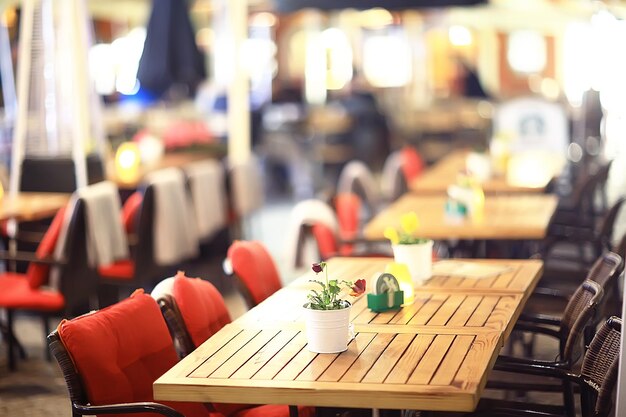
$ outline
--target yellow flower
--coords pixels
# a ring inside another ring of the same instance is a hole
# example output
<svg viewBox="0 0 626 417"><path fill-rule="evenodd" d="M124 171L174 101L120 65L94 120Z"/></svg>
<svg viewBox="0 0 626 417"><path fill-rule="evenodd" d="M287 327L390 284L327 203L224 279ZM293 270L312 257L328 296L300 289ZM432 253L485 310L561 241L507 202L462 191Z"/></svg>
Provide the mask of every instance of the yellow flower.
<svg viewBox="0 0 626 417"><path fill-rule="evenodd" d="M410 212L405 214L401 218L401 225L402 229L405 233L410 235L414 233L418 229L419 225L419 220L415 212Z"/></svg>
<svg viewBox="0 0 626 417"><path fill-rule="evenodd" d="M390 240L393 245L397 245L399 242L399 237L398 233L396 229L392 227L386 227L384 231L384 237Z"/></svg>

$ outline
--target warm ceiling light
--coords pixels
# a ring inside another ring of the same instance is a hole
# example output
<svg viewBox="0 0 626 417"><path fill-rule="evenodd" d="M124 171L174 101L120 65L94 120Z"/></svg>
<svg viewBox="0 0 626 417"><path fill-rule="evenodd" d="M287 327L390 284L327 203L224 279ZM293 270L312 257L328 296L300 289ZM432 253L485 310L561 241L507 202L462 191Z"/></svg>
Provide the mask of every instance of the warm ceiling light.
<svg viewBox="0 0 626 417"><path fill-rule="evenodd" d="M382 8L375 8L371 9L360 12L359 16L359 20L362 27L371 28L378 28L393 24L393 17L391 13L387 10Z"/></svg>
<svg viewBox="0 0 626 417"><path fill-rule="evenodd" d="M274 14L267 12L263 12L256 14L251 18L250 23L251 26L262 27L271 27L275 25L277 21L276 17Z"/></svg>
<svg viewBox="0 0 626 417"><path fill-rule="evenodd" d="M6 27L11 27L15 25L16 19L16 10L13 8L7 8L2 14L1 18L2 24Z"/></svg>
<svg viewBox="0 0 626 417"><path fill-rule="evenodd" d="M448 34L449 38L451 44L457 46L468 46L472 44L472 34L468 28L463 26L458 25L454 25L449 28Z"/></svg>

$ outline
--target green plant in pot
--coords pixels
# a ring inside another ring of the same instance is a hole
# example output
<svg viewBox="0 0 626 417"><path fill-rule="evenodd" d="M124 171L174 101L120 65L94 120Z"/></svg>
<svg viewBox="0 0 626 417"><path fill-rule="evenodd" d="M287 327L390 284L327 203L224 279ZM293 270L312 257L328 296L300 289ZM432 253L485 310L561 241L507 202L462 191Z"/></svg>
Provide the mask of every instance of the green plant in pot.
<svg viewBox="0 0 626 417"><path fill-rule="evenodd" d="M415 212L410 212L402 215L400 221L400 228L387 227L384 232L384 236L391 241L395 262L407 265L415 286L420 285L432 276L432 253L433 241L416 235L420 226L419 219Z"/></svg>
<svg viewBox="0 0 626 417"><path fill-rule="evenodd" d="M318 275L323 271L325 277L324 281L316 279L310 280L322 289L312 289L307 296L308 301L304 304L306 331L309 350L318 353L336 353L346 350L348 342L351 338L349 321L351 304L348 300L342 299L346 295L357 297L363 294L367 288L365 279L359 279L354 282L343 280L328 279L328 268L326 262L314 263L312 269Z"/></svg>

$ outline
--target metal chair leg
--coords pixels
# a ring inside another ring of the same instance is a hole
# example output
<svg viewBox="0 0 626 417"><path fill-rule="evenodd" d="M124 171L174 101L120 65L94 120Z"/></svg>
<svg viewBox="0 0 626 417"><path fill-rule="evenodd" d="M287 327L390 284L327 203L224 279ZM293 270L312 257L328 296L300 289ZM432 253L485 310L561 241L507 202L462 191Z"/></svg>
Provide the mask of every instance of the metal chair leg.
<svg viewBox="0 0 626 417"><path fill-rule="evenodd" d="M14 349L15 347L15 340L13 332L13 310L7 310L7 328L8 334L7 341L8 347L7 354L7 358L8 366L10 371L16 371L16 362Z"/></svg>
<svg viewBox="0 0 626 417"><path fill-rule="evenodd" d="M298 408L297 406L289 405L289 416L292 417L298 417L299 413L298 412Z"/></svg>
<svg viewBox="0 0 626 417"><path fill-rule="evenodd" d="M49 316L44 314L42 317L42 321L44 333L44 339L45 341L47 337L50 333L50 327ZM52 359L51 351L50 350L47 343L44 343L44 356L49 363Z"/></svg>

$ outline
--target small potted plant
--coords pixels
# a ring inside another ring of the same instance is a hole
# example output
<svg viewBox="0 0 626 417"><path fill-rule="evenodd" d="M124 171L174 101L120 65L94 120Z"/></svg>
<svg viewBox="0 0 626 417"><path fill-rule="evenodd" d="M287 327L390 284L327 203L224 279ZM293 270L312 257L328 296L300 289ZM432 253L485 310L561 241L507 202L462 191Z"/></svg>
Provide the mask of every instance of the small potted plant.
<svg viewBox="0 0 626 417"><path fill-rule="evenodd" d="M347 289L350 296L355 297L362 295L366 288L366 282L363 278L353 282L347 281L329 280L326 262L312 264L313 271L317 274L325 271L325 281L315 280L310 281L320 286L321 290L313 289L307 297L309 301L304 305L306 333L309 350L316 353L335 353L345 351L351 337L349 320L351 303L342 297Z"/></svg>
<svg viewBox="0 0 626 417"><path fill-rule="evenodd" d="M420 285L432 276L432 254L433 242L432 240L414 236L419 227L419 220L415 212L409 212L401 216L401 226L399 230L392 227L387 227L384 232L384 236L391 241L395 262L407 265L412 278L414 285Z"/></svg>

